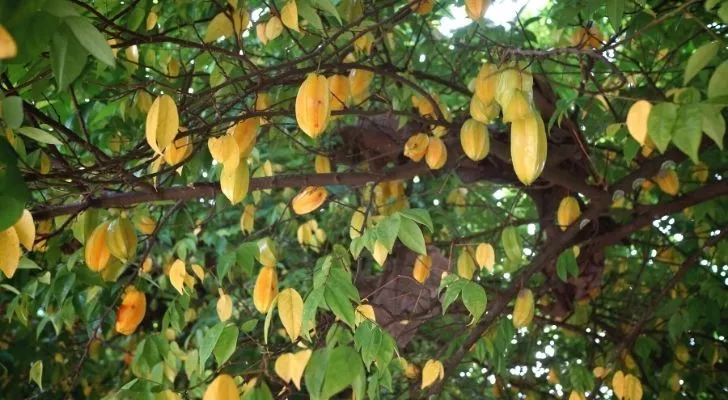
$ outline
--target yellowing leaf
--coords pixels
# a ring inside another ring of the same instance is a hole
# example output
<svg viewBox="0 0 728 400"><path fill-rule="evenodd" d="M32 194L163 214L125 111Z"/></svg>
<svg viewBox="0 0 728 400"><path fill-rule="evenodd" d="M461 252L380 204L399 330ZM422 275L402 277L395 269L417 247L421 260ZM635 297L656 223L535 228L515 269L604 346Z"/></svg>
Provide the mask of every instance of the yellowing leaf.
<svg viewBox="0 0 728 400"><path fill-rule="evenodd" d="M627 374L624 379L624 395L626 399L631 400L641 400L643 395L643 389L640 380L632 374Z"/></svg>
<svg viewBox="0 0 728 400"><path fill-rule="evenodd" d="M216 40L221 37L232 36L234 32L233 25L232 21L230 16L225 14L221 12L212 19L208 25L207 30L204 37L204 42L207 43L212 42Z"/></svg>
<svg viewBox="0 0 728 400"><path fill-rule="evenodd" d="M355 326L357 326L361 323L367 320L374 322L376 322L375 312L373 306L369 304L362 304L357 306L355 312Z"/></svg>
<svg viewBox="0 0 728 400"><path fill-rule="evenodd" d="M308 349L295 353L286 353L279 356L275 363L274 369L277 375L286 383L293 382L296 388L300 390L300 383L303 373L312 353L312 351Z"/></svg>
<svg viewBox="0 0 728 400"><path fill-rule="evenodd" d="M203 267L201 265L197 264L192 264L191 268L192 268L193 273L197 276L200 281L203 281L205 276L205 272Z"/></svg>
<svg viewBox="0 0 728 400"><path fill-rule="evenodd" d="M20 244L20 240L16 231L13 227L11 227L0 232L0 268L8 279L12 278L18 266L21 254Z"/></svg>
<svg viewBox="0 0 728 400"><path fill-rule="evenodd" d="M16 231L21 244L28 250L32 249L35 238L36 231L32 215L27 209L25 209L20 219L13 226Z"/></svg>
<svg viewBox="0 0 728 400"><path fill-rule="evenodd" d="M628 112L626 123L629 133L640 145L644 145L647 138L648 117L652 107L651 103L645 100L639 100L631 106Z"/></svg>
<svg viewBox="0 0 728 400"><path fill-rule="evenodd" d="M232 204L236 204L242 201L245 197L248 191L249 181L250 178L247 164L245 161L241 161L234 168L224 164L220 179L220 184L223 194L229 199Z"/></svg>
<svg viewBox="0 0 728 400"><path fill-rule="evenodd" d="M480 269L485 268L492 273L495 262L495 256L493 246L489 243L480 243L476 249L475 259Z"/></svg>
<svg viewBox="0 0 728 400"><path fill-rule="evenodd" d="M174 139L179 129L179 119L177 107L171 96L165 94L155 99L147 114L145 130L148 144L155 152L161 155L163 151Z"/></svg>
<svg viewBox="0 0 728 400"><path fill-rule="evenodd" d="M208 139L208 148L212 157L215 161L231 168L236 168L241 158L239 147L234 136L225 135L220 137L213 137Z"/></svg>
<svg viewBox="0 0 728 400"><path fill-rule="evenodd" d="M283 29L282 21L278 17L274 16L265 24L265 36L268 42L275 39L282 33Z"/></svg>
<svg viewBox="0 0 728 400"><path fill-rule="evenodd" d="M297 6L295 0L290 0L281 8L281 19L283 24L290 29L299 32L298 17L298 13Z"/></svg>
<svg viewBox="0 0 728 400"><path fill-rule="evenodd" d="M216 305L216 310L220 321L224 322L228 320L232 315L232 300L229 295L225 294L223 290L219 288L219 298Z"/></svg>
<svg viewBox="0 0 728 400"><path fill-rule="evenodd" d="M302 298L298 292L292 288L289 288L282 290L278 296L278 309L279 317L284 328L291 341L295 341L300 336L302 324L303 302Z"/></svg>
<svg viewBox="0 0 728 400"><path fill-rule="evenodd" d="M434 383L438 380L444 378L444 368L442 363L438 360L433 360L431 359L426 362L422 370L422 378L421 389L428 387Z"/></svg>
<svg viewBox="0 0 728 400"><path fill-rule="evenodd" d="M203 400L238 400L240 397L240 393L238 390L236 382L232 376L226 374L222 374L217 376L207 388L203 396Z"/></svg>
<svg viewBox="0 0 728 400"><path fill-rule="evenodd" d="M185 279L187 275L184 262L178 259L172 264L172 265L169 271L169 278L172 285L179 293L180 295L184 295L183 288Z"/></svg>

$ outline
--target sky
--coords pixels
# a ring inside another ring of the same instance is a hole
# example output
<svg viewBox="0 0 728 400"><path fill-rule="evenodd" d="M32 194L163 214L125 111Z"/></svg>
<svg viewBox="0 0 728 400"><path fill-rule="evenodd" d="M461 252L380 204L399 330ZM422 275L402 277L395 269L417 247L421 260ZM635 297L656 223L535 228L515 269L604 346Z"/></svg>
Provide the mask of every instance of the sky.
<svg viewBox="0 0 728 400"><path fill-rule="evenodd" d="M546 6L549 0L496 0L490 5L484 17L498 25L507 26L508 23L513 20L520 9L525 6L524 13L527 15L534 15ZM454 31L473 22L467 18L464 6L459 6L451 5L449 8L452 18L446 17L441 20L440 30L443 35L447 36L451 36Z"/></svg>

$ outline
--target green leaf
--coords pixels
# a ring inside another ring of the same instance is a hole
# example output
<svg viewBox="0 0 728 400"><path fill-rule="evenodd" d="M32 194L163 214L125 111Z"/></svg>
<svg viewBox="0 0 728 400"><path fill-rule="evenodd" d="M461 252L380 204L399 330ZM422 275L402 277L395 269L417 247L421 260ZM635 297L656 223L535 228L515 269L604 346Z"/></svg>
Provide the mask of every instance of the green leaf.
<svg viewBox="0 0 728 400"><path fill-rule="evenodd" d="M365 373L362 361L358 353L352 347L337 347L332 350L328 362L321 392L321 397L325 399L331 398L351 385L357 377Z"/></svg>
<svg viewBox="0 0 728 400"><path fill-rule="evenodd" d="M577 277L579 272L578 270L578 266L574 252L572 248L568 248L562 252L557 260L556 269L557 267L557 275L563 282L567 282L569 274L574 275L572 276Z"/></svg>
<svg viewBox="0 0 728 400"><path fill-rule="evenodd" d="M400 222L398 236L401 242L407 247L419 254L427 255L427 252L424 237L418 225L413 221L404 217Z"/></svg>
<svg viewBox="0 0 728 400"><path fill-rule="evenodd" d="M399 214L394 214L382 220L374 229L376 240L380 242L391 252L395 242L399 228L401 219Z"/></svg>
<svg viewBox="0 0 728 400"><path fill-rule="evenodd" d="M648 133L656 147L661 153L664 153L668 146L672 138L672 134L675 123L677 119L677 113L678 107L672 103L659 103L651 109L648 119Z"/></svg>
<svg viewBox="0 0 728 400"><path fill-rule="evenodd" d="M0 206L0 231L4 230L12 226L21 216L26 203L29 199L30 195L20 172L17 166L17 157L14 151L4 136L0 136Z"/></svg>
<svg viewBox="0 0 728 400"><path fill-rule="evenodd" d="M414 221L418 223L427 227L430 232L434 232L434 226L430 215L428 211L424 209L411 209L400 212L401 216Z"/></svg>
<svg viewBox="0 0 728 400"><path fill-rule="evenodd" d="M510 259L514 261L520 261L522 257L522 249L521 247L520 238L516 229L514 226L509 226L504 228L501 235L502 243L506 256Z"/></svg>
<svg viewBox="0 0 728 400"><path fill-rule="evenodd" d="M62 142L48 132L37 128L31 127L22 127L17 129L18 133L30 138L40 143L50 144L55 145L62 145Z"/></svg>
<svg viewBox="0 0 728 400"><path fill-rule="evenodd" d="M81 73L86 63L87 53L80 43L74 37L66 25L62 25L52 38L50 51L51 67L57 82L59 92L63 90L75 80Z"/></svg>
<svg viewBox="0 0 728 400"><path fill-rule="evenodd" d="M257 319L249 319L242 324L241 327L242 332L246 333L250 333L251 332L256 328L258 321Z"/></svg>
<svg viewBox="0 0 728 400"><path fill-rule="evenodd" d="M707 92L708 94L708 98L712 98L711 99L723 96L728 96L728 61L723 61L715 70L709 81Z"/></svg>
<svg viewBox="0 0 728 400"><path fill-rule="evenodd" d="M623 151L624 159L626 163L630 163L634 158L640 150L641 147L639 143L630 136L626 138L623 144L622 151Z"/></svg>
<svg viewBox="0 0 728 400"><path fill-rule="evenodd" d="M721 150L723 150L723 140L726 129L726 123L723 117L719 106L715 106L706 104L701 104L702 114L701 112L702 129L706 134L709 137L716 143Z"/></svg>
<svg viewBox="0 0 728 400"><path fill-rule="evenodd" d="M301 0L297 1L297 5L298 11L301 17L318 30L323 32L323 25L321 20L316 10L310 5L309 0Z"/></svg>
<svg viewBox="0 0 728 400"><path fill-rule="evenodd" d="M320 399L322 395L323 384L326 376L327 368L333 350L327 347L314 351L305 369L304 379L307 390L312 399Z"/></svg>
<svg viewBox="0 0 728 400"><path fill-rule="evenodd" d="M233 325L225 327L220 335L213 351L216 360L218 365L219 366L229 359L234 352L236 348L239 332L238 328Z"/></svg>
<svg viewBox="0 0 728 400"><path fill-rule="evenodd" d="M10 96L2 100L2 108L0 116L1 116L7 126L12 129L18 129L22 125L24 117L23 110L23 102L21 97L15 96Z"/></svg>
<svg viewBox="0 0 728 400"><path fill-rule="evenodd" d="M319 306L324 299L324 288L316 288L309 293L304 302L304 306L302 314L302 336L306 339L310 339L308 327L314 327L315 323L316 313Z"/></svg>
<svg viewBox="0 0 728 400"><path fill-rule="evenodd" d="M721 6L718 11L718 15L724 23L728 23L728 2L723 2Z"/></svg>
<svg viewBox="0 0 728 400"><path fill-rule="evenodd" d="M42 385L43 364L43 360L39 360L32 363L31 365L29 377L30 381L35 382L41 390L43 390Z"/></svg>
<svg viewBox="0 0 728 400"><path fill-rule="evenodd" d="M361 253L361 252L364 248L364 241L362 236L352 239L351 243L350 244L350 251L352 255L355 259L358 259Z"/></svg>
<svg viewBox="0 0 728 400"><path fill-rule="evenodd" d="M342 23L341 19L336 8L331 2L330 0L315 0L315 3L316 7L331 15L335 17L340 24Z"/></svg>
<svg viewBox="0 0 728 400"><path fill-rule="evenodd" d="M482 286L474 282L467 282L464 286L461 293L463 303L473 318L471 324L475 323L478 321L485 311L487 302L487 298L486 293Z"/></svg>
<svg viewBox="0 0 728 400"><path fill-rule="evenodd" d="M272 319L273 312L277 303L278 299L277 295L273 300L267 313L266 316L264 323L264 332L263 330L264 336L264 342L267 346L268 342L268 335L270 328L270 326Z"/></svg>
<svg viewBox="0 0 728 400"><path fill-rule="evenodd" d="M80 44L93 56L98 60L112 67L115 65L115 59L111 48L99 30L95 27L85 18L81 16L72 16L65 19L66 23Z"/></svg>
<svg viewBox="0 0 728 400"><path fill-rule="evenodd" d="M618 31L621 24L621 21L624 13L625 5L625 0L606 0L607 15L611 24L615 31Z"/></svg>
<svg viewBox="0 0 728 400"><path fill-rule="evenodd" d="M720 43L717 40L703 45L694 52L688 60L684 73L684 77L683 86L687 85L694 77L699 72L710 63L710 62L716 55L720 47Z"/></svg>
<svg viewBox="0 0 728 400"><path fill-rule="evenodd" d="M324 292L324 299L326 304L337 317L353 329L354 327L355 314L354 309L350 300L344 292L343 290L332 285L326 285Z"/></svg>
<svg viewBox="0 0 728 400"><path fill-rule="evenodd" d="M224 329L224 325L222 323L218 323L207 331L201 342L199 346L199 363L200 371L204 371L205 367L205 363L212 353Z"/></svg>
<svg viewBox="0 0 728 400"><path fill-rule="evenodd" d="M702 132L701 126L702 122L702 118L701 105L697 104L687 104L679 107L678 114L673 134L673 142L677 148L690 157L695 164L699 161L698 153Z"/></svg>

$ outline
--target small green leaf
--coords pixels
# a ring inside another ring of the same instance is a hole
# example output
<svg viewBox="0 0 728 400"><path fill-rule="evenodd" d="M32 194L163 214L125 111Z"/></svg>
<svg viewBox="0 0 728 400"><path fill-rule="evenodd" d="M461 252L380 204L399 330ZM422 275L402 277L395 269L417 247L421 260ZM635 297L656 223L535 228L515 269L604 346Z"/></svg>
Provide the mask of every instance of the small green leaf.
<svg viewBox="0 0 728 400"><path fill-rule="evenodd" d="M607 10L607 15L614 30L618 32L621 22L624 12L625 6L625 0L607 0L606 4Z"/></svg>
<svg viewBox="0 0 728 400"><path fill-rule="evenodd" d="M708 94L708 98L712 99L723 96L728 96L728 61L725 61L717 67L713 73L709 81L707 92Z"/></svg>
<svg viewBox="0 0 728 400"><path fill-rule="evenodd" d="M400 220L398 236L401 242L406 246L417 253L425 255L427 254L424 237L418 225L410 219L404 218Z"/></svg>
<svg viewBox="0 0 728 400"><path fill-rule="evenodd" d="M478 321L485 311L487 302L487 298L486 293L482 286L474 282L467 282L464 286L461 293L463 303L473 318L471 324L475 323Z"/></svg>
<svg viewBox="0 0 728 400"><path fill-rule="evenodd" d="M51 41L50 53L51 67L57 82L59 92L63 90L77 78L81 73L86 63L87 52L75 38L66 25L62 25L54 35Z"/></svg>
<svg viewBox="0 0 728 400"><path fill-rule="evenodd" d="M62 142L48 132L37 128L31 127L22 127L17 129L18 133L30 138L40 143L50 144L55 145L62 145Z"/></svg>
<svg viewBox="0 0 728 400"><path fill-rule="evenodd" d="M66 23L80 44L93 56L100 61L112 67L115 65L115 59L111 48L97 28L92 25L86 18L79 16L72 16L65 19Z"/></svg>
<svg viewBox="0 0 728 400"><path fill-rule="evenodd" d="M709 137L716 143L721 150L723 150L723 140L726 129L726 123L723 117L719 106L714 106L706 104L701 104L702 116L702 129L706 134Z"/></svg>
<svg viewBox="0 0 728 400"><path fill-rule="evenodd" d="M224 326L222 323L218 323L218 324L209 329L203 338L199 346L199 363L200 371L204 371L205 367L205 363L212 353L222 333Z"/></svg>
<svg viewBox="0 0 728 400"><path fill-rule="evenodd" d="M692 54L688 60L684 73L684 80L683 85L685 85L697 75L703 68L709 64L711 60L715 57L720 47L720 44L717 40L703 45Z"/></svg>
<svg viewBox="0 0 728 400"><path fill-rule="evenodd" d="M321 398L328 399L347 388L361 375L365 373L363 364L360 356L352 347L337 347L332 350L326 366L326 371L321 392Z"/></svg>
<svg viewBox="0 0 728 400"><path fill-rule="evenodd" d="M326 285L324 292L324 299L327 305L336 316L353 329L354 328L355 314L354 309L350 300L342 290L331 285Z"/></svg>
<svg viewBox="0 0 728 400"><path fill-rule="evenodd" d="M330 0L315 0L315 3L316 7L331 15L335 17L338 22L340 23L342 22L337 10L336 11L336 7L332 4Z"/></svg>
<svg viewBox="0 0 728 400"><path fill-rule="evenodd" d="M225 327L220 335L213 351L216 360L218 365L219 366L229 359L234 352L236 348L239 331L237 327L231 325Z"/></svg>
<svg viewBox="0 0 728 400"><path fill-rule="evenodd" d="M7 126L12 129L18 129L22 124L24 118L23 111L23 102L21 97L15 96L10 96L2 100L2 108L0 116L1 116Z"/></svg>
<svg viewBox="0 0 728 400"><path fill-rule="evenodd" d="M698 152L702 134L701 124L702 126L702 113L700 104L687 104L681 106L678 111L678 117L675 124L673 135L673 142L677 148L690 157L695 164L699 161Z"/></svg>
<svg viewBox="0 0 728 400"><path fill-rule="evenodd" d="M41 390L43 390L42 385L43 364L43 360L39 360L32 363L31 365L29 377L31 381L36 383Z"/></svg>
<svg viewBox="0 0 728 400"><path fill-rule="evenodd" d="M398 213L384 218L374 229L376 240L380 242L391 252L393 248L399 229L401 217Z"/></svg>
<svg viewBox="0 0 728 400"><path fill-rule="evenodd" d="M298 11L301 17L305 20L311 25L320 31L323 31L323 25L321 20L316 10L310 5L309 0L302 0L297 2Z"/></svg>
<svg viewBox="0 0 728 400"><path fill-rule="evenodd" d="M673 128L677 119L677 111L678 107L672 103L659 103L651 109L648 119L648 133L656 147L661 153L664 153L668 146L672 138Z"/></svg>
<svg viewBox="0 0 728 400"><path fill-rule="evenodd" d="M276 296L273 300L267 313L266 316L264 323L264 332L263 330L264 336L264 344L268 345L268 336L272 319L273 312L276 307L277 301L278 301L278 297Z"/></svg>
<svg viewBox="0 0 728 400"><path fill-rule="evenodd" d="M428 211L424 209L411 209L400 212L403 217L407 218L427 227L430 232L434 232L434 228L432 220L430 215Z"/></svg>
<svg viewBox="0 0 728 400"><path fill-rule="evenodd" d="M246 321L241 325L241 330L245 333L249 333L253 331L256 328L258 321L257 319L250 319Z"/></svg>

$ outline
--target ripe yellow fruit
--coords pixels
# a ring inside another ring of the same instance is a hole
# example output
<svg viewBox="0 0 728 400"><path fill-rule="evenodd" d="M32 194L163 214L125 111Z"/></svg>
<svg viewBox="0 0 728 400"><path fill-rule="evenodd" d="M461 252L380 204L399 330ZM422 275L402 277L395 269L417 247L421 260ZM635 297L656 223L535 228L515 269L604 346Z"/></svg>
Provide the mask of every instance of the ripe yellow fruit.
<svg viewBox="0 0 728 400"><path fill-rule="evenodd" d="M17 54L17 46L15 41L11 34L0 24L0 60L14 58Z"/></svg>
<svg viewBox="0 0 728 400"><path fill-rule="evenodd" d="M530 96L532 92L533 82L533 76L529 70L524 68L517 64L513 64L502 67L498 75L498 79L495 94L495 100L503 107L508 105L510 101L510 97L514 94L514 90L519 89Z"/></svg>
<svg viewBox="0 0 728 400"><path fill-rule="evenodd" d="M547 139L543 121L537 113L531 112L529 116L521 120L513 121L511 128L511 157L515 172L520 181L525 185L529 185L538 178L544 168L547 155Z"/></svg>
<svg viewBox="0 0 728 400"><path fill-rule="evenodd" d="M250 155L256 143L256 137L258 128L260 124L260 118L247 118L227 130L227 134L233 136L237 144L239 157L244 158Z"/></svg>
<svg viewBox="0 0 728 400"><path fill-rule="evenodd" d="M488 243L482 243L477 246L475 255L476 261L478 265L481 269L485 268L492 273L495 262L495 256L494 249L492 245Z"/></svg>
<svg viewBox="0 0 728 400"><path fill-rule="evenodd" d="M444 143L440 138L434 136L429 139L429 143L427 147L427 151L425 157L426 162L430 169L436 170L442 168L445 164L447 160L447 151L446 147Z"/></svg>
<svg viewBox="0 0 728 400"><path fill-rule="evenodd" d="M434 7L435 0L412 0L410 3L410 8L414 11L421 15L425 15L431 11Z"/></svg>
<svg viewBox="0 0 728 400"><path fill-rule="evenodd" d="M255 308L261 313L267 313L271 306L274 298L278 295L278 279L274 266L264 266L261 269L256 280L253 293L253 299Z"/></svg>
<svg viewBox="0 0 728 400"><path fill-rule="evenodd" d="M221 322L225 322L232 316L233 306L231 297L224 292L222 288L218 290L219 296L218 300L216 304L216 308L217 314Z"/></svg>
<svg viewBox="0 0 728 400"><path fill-rule="evenodd" d="M465 6L466 12L469 18L475 21L483 18L489 6L490 0L465 0Z"/></svg>
<svg viewBox="0 0 728 400"><path fill-rule="evenodd" d="M627 115L626 122L627 127L630 134L640 145L644 145L648 137L647 127L648 119L652 106L647 100L639 100L632 105L629 110Z"/></svg>
<svg viewBox="0 0 728 400"><path fill-rule="evenodd" d="M366 54L370 54L374 43L374 38L371 32L368 32L363 35L359 36L354 43L354 49L359 52Z"/></svg>
<svg viewBox="0 0 728 400"><path fill-rule="evenodd" d="M264 45L269 41L268 37L266 35L266 23L262 22L259 22L256 26L256 35L259 41Z"/></svg>
<svg viewBox="0 0 728 400"><path fill-rule="evenodd" d="M422 377L421 390L431 385L437 381L444 378L444 368L442 363L438 360L428 360L423 367L422 372Z"/></svg>
<svg viewBox="0 0 728 400"><path fill-rule="evenodd" d="M84 251L86 264L92 270L98 272L105 268L107 265L111 255L107 242L107 231L110 224L108 221L97 226L88 238L87 238Z"/></svg>
<svg viewBox="0 0 728 400"><path fill-rule="evenodd" d="M432 266L432 260L431 256L425 255L418 255L415 261L413 271L413 278L422 284L426 281L430 274Z"/></svg>
<svg viewBox="0 0 728 400"><path fill-rule="evenodd" d="M679 178L674 170L663 170L654 177L654 180L663 192L672 196L676 196L678 194L680 185L679 184Z"/></svg>
<svg viewBox="0 0 728 400"><path fill-rule="evenodd" d="M586 399L583 393L575 391L572 391L569 396L568 400L586 400Z"/></svg>
<svg viewBox="0 0 728 400"><path fill-rule="evenodd" d="M593 26L588 29L584 27L578 27L573 33L571 39L571 45L577 47L583 50L589 48L595 49L601 47L603 36L601 32L594 26Z"/></svg>
<svg viewBox="0 0 728 400"><path fill-rule="evenodd" d="M364 225L366 218L366 207L359 207L352 215L350 223L349 234L351 239L353 239L361 236L364 230Z"/></svg>
<svg viewBox="0 0 728 400"><path fill-rule="evenodd" d="M268 42L276 39L283 31L283 25L281 20L278 16L273 16L265 25L265 36Z"/></svg>
<svg viewBox="0 0 728 400"><path fill-rule="evenodd" d="M356 104L363 102L369 95L369 87L373 79L374 75L373 71L361 69L351 69L349 76L350 89L351 97Z"/></svg>
<svg viewBox="0 0 728 400"><path fill-rule="evenodd" d="M317 154L314 160L314 168L317 173L323 174L327 173L331 173L331 164L329 158L323 155Z"/></svg>
<svg viewBox="0 0 728 400"><path fill-rule="evenodd" d="M219 374L207 388L203 396L203 400L238 400L241 396L236 383L232 376L225 374Z"/></svg>
<svg viewBox="0 0 728 400"><path fill-rule="evenodd" d="M10 227L0 232L0 268L8 279L11 279L14 275L17 269L21 255L20 240L16 230L12 227Z"/></svg>
<svg viewBox="0 0 728 400"><path fill-rule="evenodd" d="M496 118L497 118L501 110L499 104L493 101L488 104L484 103L477 95L474 95L471 100L469 109L471 117L476 120L482 123L488 123L492 122Z"/></svg>
<svg viewBox="0 0 728 400"><path fill-rule="evenodd" d="M469 119L461 126L460 137L460 143L467 157L474 161L479 161L483 159L488 155L490 148L490 144L488 130L486 125L473 119Z"/></svg>
<svg viewBox="0 0 728 400"><path fill-rule="evenodd" d="M137 238L131 223L126 217L120 217L109 224L106 235L106 241L108 249L113 256L122 261L127 262L135 256L137 247Z"/></svg>
<svg viewBox="0 0 728 400"><path fill-rule="evenodd" d="M132 335L144 318L146 310L146 298L144 293L129 285L125 290L123 295L121 304L118 311L115 326L116 331L124 335Z"/></svg>
<svg viewBox="0 0 728 400"><path fill-rule="evenodd" d="M26 250L30 251L32 249L35 239L36 231L32 215L27 209L24 209L22 214L20 218L13 226L18 236L20 242Z"/></svg>
<svg viewBox="0 0 728 400"><path fill-rule="evenodd" d="M173 141L179 130L179 117L177 107L171 96L165 94L156 98L150 107L146 120L145 129L146 139L149 145L156 153L161 155L165 148Z"/></svg>
<svg viewBox="0 0 728 400"><path fill-rule="evenodd" d="M245 205L245 207L243 212L241 216L240 223L241 231L244 233L252 233L254 226L254 221L256 209L255 205L251 204Z"/></svg>
<svg viewBox="0 0 728 400"><path fill-rule="evenodd" d="M495 99L496 92L499 79L499 68L495 65L490 63L486 63L481 66L475 80L475 94L483 103L487 105L493 102Z"/></svg>
<svg viewBox="0 0 728 400"><path fill-rule="evenodd" d="M137 225L137 229L144 234L147 235L151 235L156 227L156 221L151 217L147 216L143 216L138 219Z"/></svg>
<svg viewBox="0 0 728 400"><path fill-rule="evenodd" d="M292 208L295 213L301 215L309 213L319 208L325 201L328 195L327 190L323 187L310 186L305 188L292 199Z"/></svg>
<svg viewBox="0 0 728 400"><path fill-rule="evenodd" d="M341 75L331 75L328 79L331 96L331 111L338 111L342 110L348 106L351 98L351 89L348 77Z"/></svg>
<svg viewBox="0 0 728 400"><path fill-rule="evenodd" d="M458 275L466 279L471 280L473 277L475 270L475 264L472 255L468 249L463 249L460 254L457 260L457 271Z"/></svg>
<svg viewBox="0 0 728 400"><path fill-rule="evenodd" d="M276 250L275 245L270 238L263 238L257 242L259 253L258 257L258 261L265 266L275 266L276 262Z"/></svg>
<svg viewBox="0 0 728 400"><path fill-rule="evenodd" d="M306 134L315 139L325 130L329 120L331 112L331 95L328 80L322 75L310 73L300 87L297 94L295 106L296 119L299 126Z"/></svg>
<svg viewBox="0 0 728 400"><path fill-rule="evenodd" d="M192 153L193 148L190 135L186 135L173 141L164 151L164 158L166 163L171 166L176 166L188 158ZM177 170L181 172L181 167Z"/></svg>
<svg viewBox="0 0 728 400"><path fill-rule="evenodd" d="M247 162L241 160L234 168L229 165L223 165L223 167L220 178L220 184L221 190L225 196L229 199L232 204L236 204L242 201L245 197L248 191L250 177Z"/></svg>
<svg viewBox="0 0 728 400"><path fill-rule="evenodd" d="M561 200L557 212L557 223L560 227L562 231L565 231L572 223L578 219L581 214L580 206L576 198L572 196L567 196Z"/></svg>
<svg viewBox="0 0 728 400"><path fill-rule="evenodd" d="M298 14L297 6L295 0L289 0L281 9L281 20L283 24L290 29L299 33Z"/></svg>
<svg viewBox="0 0 728 400"><path fill-rule="evenodd" d="M525 93L519 89L513 89L512 94L508 97L509 99L507 104L503 109L503 122L508 123L528 117L531 112L530 102Z"/></svg>
<svg viewBox="0 0 728 400"><path fill-rule="evenodd" d="M268 93L264 92L258 92L256 95L255 110L260 112L269 110L271 106L270 105L270 99ZM261 116L260 121L261 125L265 124L269 121Z"/></svg>
<svg viewBox="0 0 728 400"><path fill-rule="evenodd" d="M528 326L532 320L534 315L534 299L533 294L530 289L521 289L518 294L516 300L512 315L513 324L515 328L519 329Z"/></svg>
<svg viewBox="0 0 728 400"><path fill-rule="evenodd" d="M425 155L427 151L428 145L430 140L428 135L424 133L419 133L410 137L407 141L404 146L404 156L405 156L418 163Z"/></svg>

